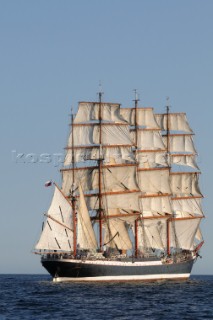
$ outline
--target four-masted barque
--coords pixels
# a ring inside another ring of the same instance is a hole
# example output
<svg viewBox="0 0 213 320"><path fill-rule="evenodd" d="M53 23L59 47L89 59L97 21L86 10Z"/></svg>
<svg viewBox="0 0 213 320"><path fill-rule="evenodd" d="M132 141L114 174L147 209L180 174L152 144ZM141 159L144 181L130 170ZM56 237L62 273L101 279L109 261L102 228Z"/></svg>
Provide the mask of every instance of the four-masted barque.
<svg viewBox="0 0 213 320"><path fill-rule="evenodd" d="M62 188L54 183L54 194L39 241L35 247L35 253L41 254L41 264L51 275L54 281L112 281L174 279L187 279L190 275L192 267L198 256L203 240L199 225L204 216L201 207L202 195L198 185L199 169L195 161L196 153L192 138L193 133L187 121L185 113L171 113L168 106L165 114L154 114L153 108L142 108L138 106L139 99L135 91L134 107L122 109L119 103L107 103L102 101L102 93L99 92L99 102L80 102L76 116L72 115L71 130L66 151L64 166L61 170L62 178Z"/></svg>

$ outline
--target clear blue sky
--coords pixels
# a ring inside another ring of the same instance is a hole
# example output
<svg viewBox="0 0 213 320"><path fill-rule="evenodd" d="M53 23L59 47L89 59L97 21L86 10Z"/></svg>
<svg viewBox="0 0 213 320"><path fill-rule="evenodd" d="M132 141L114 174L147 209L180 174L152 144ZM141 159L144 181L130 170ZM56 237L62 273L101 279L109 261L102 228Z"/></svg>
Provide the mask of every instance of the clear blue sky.
<svg viewBox="0 0 213 320"><path fill-rule="evenodd" d="M138 88L142 106L152 106L159 112L165 111L166 96L169 96L173 111L185 111L196 135L195 141L199 154L198 163L202 170L201 185L205 197L204 208L207 218L202 224L205 242L202 252L203 259L198 261L192 273L205 274L213 274L213 218L212 214L213 200L212 184L213 130L212 120L213 116L213 1L209 0L84 0L73 1L69 0L58 1L52 0L0 0L0 103L1 109L0 124L1 158L0 175L1 182L0 235L0 273L40 273L45 272L40 265L39 257L30 253L40 233L43 212L47 210L51 196L51 191L43 186L45 181L51 179L60 182L59 167L55 167L53 163L15 163L14 154L62 153L65 146L69 130L68 124L71 105L75 108L79 100L96 100L99 80L103 83L105 101L121 102L123 106L131 106L133 97L133 89Z"/></svg>

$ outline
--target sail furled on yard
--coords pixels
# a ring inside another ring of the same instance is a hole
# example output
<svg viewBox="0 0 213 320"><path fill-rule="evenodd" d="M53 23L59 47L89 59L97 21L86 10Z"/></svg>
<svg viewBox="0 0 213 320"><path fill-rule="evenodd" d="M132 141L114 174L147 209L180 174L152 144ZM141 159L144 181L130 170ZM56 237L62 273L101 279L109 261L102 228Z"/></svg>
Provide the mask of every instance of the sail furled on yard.
<svg viewBox="0 0 213 320"><path fill-rule="evenodd" d="M72 236L72 209L70 204L57 187L56 186L50 207L46 215L47 217L41 236L38 242L35 247L35 249L40 250L53 250L70 251L73 249Z"/></svg>

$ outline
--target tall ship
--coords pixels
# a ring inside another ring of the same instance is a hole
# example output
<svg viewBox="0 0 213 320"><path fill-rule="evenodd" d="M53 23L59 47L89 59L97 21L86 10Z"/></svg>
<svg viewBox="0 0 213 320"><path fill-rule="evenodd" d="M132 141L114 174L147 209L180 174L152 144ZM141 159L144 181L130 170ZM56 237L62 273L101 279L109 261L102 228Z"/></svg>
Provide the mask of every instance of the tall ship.
<svg viewBox="0 0 213 320"><path fill-rule="evenodd" d="M55 281L151 281L163 279L188 279L194 263L199 255L199 251L204 242L200 228L200 222L204 216L201 206L202 197L198 182L200 172L196 162L196 151L193 141L193 133L188 123L185 113L171 113L168 105L164 114L155 114L153 108L140 107L136 90L132 108L121 108L120 103L108 103L103 101L103 95L100 90L97 102L79 102L77 114L71 116L71 130L68 140L63 168L60 170L62 177L62 186L49 182L54 188L52 201L49 209L45 215L41 236L35 247L34 252L41 255L41 263Z"/></svg>

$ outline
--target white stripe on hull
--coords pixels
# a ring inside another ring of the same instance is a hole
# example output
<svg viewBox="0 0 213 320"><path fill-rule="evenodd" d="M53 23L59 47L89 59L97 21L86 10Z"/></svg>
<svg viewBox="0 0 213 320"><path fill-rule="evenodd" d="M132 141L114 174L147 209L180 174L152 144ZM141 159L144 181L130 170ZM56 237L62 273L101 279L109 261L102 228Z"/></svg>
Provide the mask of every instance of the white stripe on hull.
<svg viewBox="0 0 213 320"><path fill-rule="evenodd" d="M126 262L107 260L89 260L65 259L56 260L59 262L67 262L84 264L99 265L119 266L147 266L162 265L162 261L158 260L154 261L151 261L136 262L132 261ZM49 259L49 261L55 261L54 259L52 260Z"/></svg>
<svg viewBox="0 0 213 320"><path fill-rule="evenodd" d="M136 281L142 280L146 281L151 280L173 279L188 279L190 275L190 273L186 273L182 274L162 274L144 275L124 276L109 276L91 277L77 278L61 277L53 278L53 282L62 282L71 281L76 282L80 281L81 282L86 281L84 282L99 281Z"/></svg>

